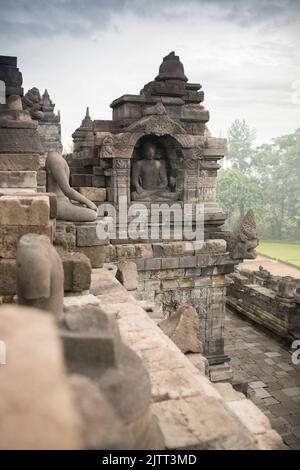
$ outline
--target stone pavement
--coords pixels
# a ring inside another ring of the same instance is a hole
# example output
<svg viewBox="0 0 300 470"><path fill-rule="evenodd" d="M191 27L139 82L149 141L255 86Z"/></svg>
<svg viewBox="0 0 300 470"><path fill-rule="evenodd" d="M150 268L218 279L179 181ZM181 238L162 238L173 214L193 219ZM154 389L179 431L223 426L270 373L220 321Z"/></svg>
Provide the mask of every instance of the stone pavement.
<svg viewBox="0 0 300 470"><path fill-rule="evenodd" d="M291 360L291 354L286 347L273 337L237 314L227 310L225 325L225 351L231 358L231 364L234 374L233 384L248 384L248 396L265 414L269 418L274 429L276 429L290 449L300 449L300 365L292 365Z"/></svg>
<svg viewBox="0 0 300 470"><path fill-rule="evenodd" d="M262 265L264 269L268 270L272 275L277 276L290 276L294 277L298 279L300 278L300 269L289 265L280 261L274 260L261 255L259 255L254 259L245 260L243 263L238 264L240 269L248 269L252 271L258 270L260 265Z"/></svg>

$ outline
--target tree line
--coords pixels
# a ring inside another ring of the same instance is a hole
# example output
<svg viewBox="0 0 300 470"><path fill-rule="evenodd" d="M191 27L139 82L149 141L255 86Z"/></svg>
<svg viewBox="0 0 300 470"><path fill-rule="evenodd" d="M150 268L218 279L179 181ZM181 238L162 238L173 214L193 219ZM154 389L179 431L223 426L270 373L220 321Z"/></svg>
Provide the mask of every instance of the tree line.
<svg viewBox="0 0 300 470"><path fill-rule="evenodd" d="M254 147L255 135L255 130L251 129L244 120L235 120L231 125L228 132L228 151L218 178L217 191L218 202L228 215L227 228L231 229L238 225L249 208L253 209L256 217L258 234L261 239L274 240L300 241L300 128L290 134L272 139L271 143Z"/></svg>

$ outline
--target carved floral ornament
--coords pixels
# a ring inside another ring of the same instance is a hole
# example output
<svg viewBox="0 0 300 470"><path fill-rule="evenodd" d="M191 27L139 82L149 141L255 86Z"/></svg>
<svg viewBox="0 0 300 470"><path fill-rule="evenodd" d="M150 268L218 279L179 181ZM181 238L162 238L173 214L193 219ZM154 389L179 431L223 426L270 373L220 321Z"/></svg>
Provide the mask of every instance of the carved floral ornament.
<svg viewBox="0 0 300 470"><path fill-rule="evenodd" d="M178 123L172 119L166 114L151 114L143 117L136 122L130 125L127 129L128 132L139 132L141 131L145 134L153 134L158 136L180 134L187 134L186 130Z"/></svg>

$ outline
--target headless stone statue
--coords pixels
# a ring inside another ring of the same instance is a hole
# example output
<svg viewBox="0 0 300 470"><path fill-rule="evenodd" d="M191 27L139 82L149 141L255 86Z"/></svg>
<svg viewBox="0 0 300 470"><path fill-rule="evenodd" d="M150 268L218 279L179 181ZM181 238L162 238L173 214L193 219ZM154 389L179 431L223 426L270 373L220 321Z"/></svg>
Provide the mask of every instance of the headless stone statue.
<svg viewBox="0 0 300 470"><path fill-rule="evenodd" d="M97 208L95 204L74 189L69 186L69 179L70 171L67 163L60 153L52 151L48 153L48 156L46 160L47 179L48 191L56 194L57 198L57 219L76 222L88 222L95 221L97 217ZM78 205L71 202L72 200L83 205Z"/></svg>
<svg viewBox="0 0 300 470"><path fill-rule="evenodd" d="M144 158L134 163L133 167L132 180L135 190L132 194L132 200L151 201L157 200L162 201L167 201L178 200L179 196L178 193L169 191L168 181L165 161L157 159L157 155L158 155L156 147L154 143L149 142L144 145Z"/></svg>
<svg viewBox="0 0 300 470"><path fill-rule="evenodd" d="M62 314L63 308L64 284L64 275L62 263L60 257L47 236L30 233L21 237L18 244L16 262L17 287L18 303L20 304L38 308L55 313L58 317Z"/></svg>

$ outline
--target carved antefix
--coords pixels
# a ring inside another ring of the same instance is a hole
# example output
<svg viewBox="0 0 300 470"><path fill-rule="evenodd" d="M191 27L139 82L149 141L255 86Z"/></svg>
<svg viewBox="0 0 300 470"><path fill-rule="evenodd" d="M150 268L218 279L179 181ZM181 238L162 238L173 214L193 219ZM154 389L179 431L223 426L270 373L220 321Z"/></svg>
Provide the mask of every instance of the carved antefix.
<svg viewBox="0 0 300 470"><path fill-rule="evenodd" d="M258 246L258 241L256 227L256 222L254 214L252 210L250 209L245 216L240 226L237 230L233 231L227 241L227 248L231 255L232 259L254 259L256 256L255 248Z"/></svg>
<svg viewBox="0 0 300 470"><path fill-rule="evenodd" d="M103 138L103 139L100 152L100 158L112 158L114 154L114 141L112 136L108 135Z"/></svg>

